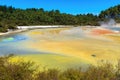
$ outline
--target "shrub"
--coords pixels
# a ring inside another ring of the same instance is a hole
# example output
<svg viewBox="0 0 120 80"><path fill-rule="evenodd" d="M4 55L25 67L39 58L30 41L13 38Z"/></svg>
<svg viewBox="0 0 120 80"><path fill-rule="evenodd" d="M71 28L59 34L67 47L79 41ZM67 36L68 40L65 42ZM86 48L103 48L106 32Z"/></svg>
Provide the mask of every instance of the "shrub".
<svg viewBox="0 0 120 80"><path fill-rule="evenodd" d="M116 66L116 80L120 80L120 60L118 60L118 64Z"/></svg>
<svg viewBox="0 0 120 80"><path fill-rule="evenodd" d="M28 61L28 62L23 61L13 62L9 61L10 58L14 56L12 53L11 55L2 57L1 55L0 60L0 80L120 80L120 60L119 60L117 65L116 66L116 67L109 63L102 63L101 65L95 66L90 65L86 70L82 70L82 68L77 69L73 68L65 70L66 71L61 71L57 69L48 69L41 71L37 71L37 70L34 64L33 63Z"/></svg>
<svg viewBox="0 0 120 80"><path fill-rule="evenodd" d="M84 79L87 80L114 80L115 78L115 70L113 66L110 64L106 63L104 64L96 67L94 66L90 66L86 72L85 71Z"/></svg>
<svg viewBox="0 0 120 80"><path fill-rule="evenodd" d="M7 32L8 31L6 27L2 24L0 22L0 32Z"/></svg>
<svg viewBox="0 0 120 80"><path fill-rule="evenodd" d="M81 68L77 69L70 68L72 69L69 69L65 71L61 74L61 80L83 80L84 72L82 72Z"/></svg>
<svg viewBox="0 0 120 80"><path fill-rule="evenodd" d="M26 62L22 61L24 62L19 62L19 61L16 63L9 62L9 58L11 57L8 56L6 57L0 57L0 80L33 80L33 74L35 70L34 68L33 70L33 63L31 62Z"/></svg>
<svg viewBox="0 0 120 80"><path fill-rule="evenodd" d="M60 76L59 72L60 74L59 70L55 69L49 69L38 73L37 76L38 77L34 80L60 80L59 77L60 79L59 74Z"/></svg>

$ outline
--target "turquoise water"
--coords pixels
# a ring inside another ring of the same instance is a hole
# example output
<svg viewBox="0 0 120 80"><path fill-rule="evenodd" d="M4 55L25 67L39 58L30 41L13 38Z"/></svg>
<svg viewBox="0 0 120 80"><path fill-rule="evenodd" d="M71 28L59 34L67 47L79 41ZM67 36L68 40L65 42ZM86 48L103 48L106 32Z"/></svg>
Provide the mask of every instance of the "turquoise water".
<svg viewBox="0 0 120 80"><path fill-rule="evenodd" d="M0 36L0 55L13 54L25 54L30 53L28 54L35 53L40 53L40 52L25 48L23 47L25 46L24 43L25 42L28 40L28 37L24 35L21 33L22 34L17 34L2 36Z"/></svg>
<svg viewBox="0 0 120 80"><path fill-rule="evenodd" d="M1 43L6 42L4 43L9 42L16 42L24 40L28 39L27 38L26 36L17 34L18 35L5 36L7 37L2 38L0 42L3 42Z"/></svg>
<svg viewBox="0 0 120 80"><path fill-rule="evenodd" d="M109 29L116 31L120 31L120 27L113 27Z"/></svg>

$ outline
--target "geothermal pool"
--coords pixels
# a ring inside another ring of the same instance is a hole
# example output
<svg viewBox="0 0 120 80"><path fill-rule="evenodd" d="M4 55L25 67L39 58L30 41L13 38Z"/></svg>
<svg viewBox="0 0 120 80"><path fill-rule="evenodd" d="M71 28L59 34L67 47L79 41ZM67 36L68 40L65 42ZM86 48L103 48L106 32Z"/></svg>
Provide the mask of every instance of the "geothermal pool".
<svg viewBox="0 0 120 80"><path fill-rule="evenodd" d="M105 61L105 60L116 63L115 62L116 60L120 58L120 35L119 33L115 34L114 33L106 34L101 34L101 30L99 35L98 32L96 36L95 32L96 34L95 30L92 34L91 30L87 29L88 30L83 30L79 27L74 27L76 28L57 28L39 29L30 30L28 31L15 34L12 34L0 37L0 55L11 54L16 54L20 56L24 57L28 60L31 60L39 64L51 66L49 67L75 67L79 65L93 64L95 65L99 62Z"/></svg>

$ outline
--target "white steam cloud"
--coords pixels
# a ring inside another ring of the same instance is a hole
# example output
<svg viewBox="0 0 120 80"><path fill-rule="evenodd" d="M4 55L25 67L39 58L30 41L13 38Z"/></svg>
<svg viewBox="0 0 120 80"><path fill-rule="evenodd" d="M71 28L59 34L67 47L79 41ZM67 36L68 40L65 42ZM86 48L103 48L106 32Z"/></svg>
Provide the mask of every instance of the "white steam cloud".
<svg viewBox="0 0 120 80"><path fill-rule="evenodd" d="M99 22L102 27L111 28L111 27L115 27L116 23L114 19L111 19L105 22L101 21L102 22Z"/></svg>
<svg viewBox="0 0 120 80"><path fill-rule="evenodd" d="M69 36L70 37L71 36L75 36L73 37L77 36L75 37L81 37L85 36L85 34L81 28L79 27L74 27L76 28L72 28L68 30L64 30L59 33L60 35Z"/></svg>

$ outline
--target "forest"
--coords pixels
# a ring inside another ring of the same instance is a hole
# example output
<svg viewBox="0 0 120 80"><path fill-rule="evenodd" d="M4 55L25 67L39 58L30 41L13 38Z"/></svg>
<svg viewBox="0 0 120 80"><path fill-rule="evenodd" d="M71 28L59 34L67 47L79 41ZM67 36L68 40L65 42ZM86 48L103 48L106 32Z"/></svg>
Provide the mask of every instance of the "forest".
<svg viewBox="0 0 120 80"><path fill-rule="evenodd" d="M86 14L79 14L75 15L64 13L62 13L58 10L45 11L43 8L38 8L40 9L34 8L29 8L25 9L15 8L11 6L9 6L1 5L0 8L0 32L6 32L10 29L14 29L18 28L16 26L37 25L69 25L80 26L89 25L94 26L99 25L99 21L105 21L111 18L115 19L118 22L120 22L120 5L114 6L115 7L110 7L110 8L103 11L100 11L102 12L98 15L95 15L90 13Z"/></svg>
<svg viewBox="0 0 120 80"><path fill-rule="evenodd" d="M99 17L100 19L105 21L106 20L112 18L118 23L120 23L120 5L116 5L118 6L111 7L103 11L101 11L101 14L100 12Z"/></svg>

